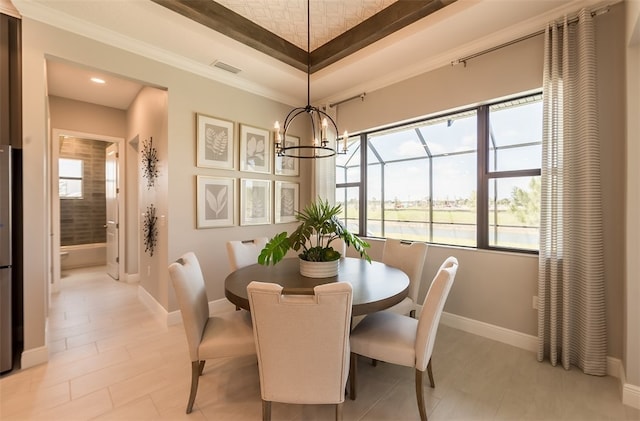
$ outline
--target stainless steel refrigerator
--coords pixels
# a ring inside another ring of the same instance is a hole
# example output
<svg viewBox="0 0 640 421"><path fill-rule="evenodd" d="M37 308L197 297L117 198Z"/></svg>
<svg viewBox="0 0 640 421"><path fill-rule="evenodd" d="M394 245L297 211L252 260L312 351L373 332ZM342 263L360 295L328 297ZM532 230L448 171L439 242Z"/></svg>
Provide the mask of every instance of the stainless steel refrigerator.
<svg viewBox="0 0 640 421"><path fill-rule="evenodd" d="M0 372L11 370L13 365L13 349L12 296L12 239L11 230L12 226L11 213L12 188L11 177L12 172L11 163L11 146L0 145Z"/></svg>

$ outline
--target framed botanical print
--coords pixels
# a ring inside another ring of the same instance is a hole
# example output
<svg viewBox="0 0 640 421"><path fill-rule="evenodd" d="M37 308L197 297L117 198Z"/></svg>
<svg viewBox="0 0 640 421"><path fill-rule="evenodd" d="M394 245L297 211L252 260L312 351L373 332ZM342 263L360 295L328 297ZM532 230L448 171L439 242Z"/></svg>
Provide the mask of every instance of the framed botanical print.
<svg viewBox="0 0 640 421"><path fill-rule="evenodd" d="M207 228L231 226L235 225L235 204L236 200L235 185L235 179L231 178L203 176L197 176L197 190L196 194L197 198L197 228Z"/></svg>
<svg viewBox="0 0 640 421"><path fill-rule="evenodd" d="M240 170L249 172L270 173L271 169L270 165L271 161L270 146L270 131L265 129L250 126L242 124L240 126Z"/></svg>
<svg viewBox="0 0 640 421"><path fill-rule="evenodd" d="M254 225L269 224L271 221L271 180L241 179L240 218L240 225Z"/></svg>
<svg viewBox="0 0 640 421"><path fill-rule="evenodd" d="M276 156L274 166L276 175L297 176L299 175L299 159L289 156ZM300 138L295 136L287 135L284 140L284 147L299 146L300 142Z"/></svg>
<svg viewBox="0 0 640 421"><path fill-rule="evenodd" d="M281 181L275 181L275 223L280 223L295 222L297 212L299 209L299 184Z"/></svg>
<svg viewBox="0 0 640 421"><path fill-rule="evenodd" d="M228 169L235 169L235 126L233 122L201 114L197 114L197 166L202 167Z"/></svg>

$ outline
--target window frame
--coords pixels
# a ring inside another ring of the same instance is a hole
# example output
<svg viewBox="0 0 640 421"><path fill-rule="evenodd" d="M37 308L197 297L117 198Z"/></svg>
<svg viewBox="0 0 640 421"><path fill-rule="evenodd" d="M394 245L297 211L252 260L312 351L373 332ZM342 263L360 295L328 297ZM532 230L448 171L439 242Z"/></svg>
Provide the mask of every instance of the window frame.
<svg viewBox="0 0 640 421"><path fill-rule="evenodd" d="M350 182L345 178L345 183L336 183L336 188L359 188L359 230L358 235L373 237L366 234L367 227L368 191L368 164L367 160L369 145L369 136L386 131L418 124L433 120L441 119L469 112L475 112L477 121L477 144L476 151L477 159L476 224L476 245L472 246L445 244L441 244L448 246L522 253L527 254L538 254L539 250L490 245L489 202L490 182L501 179L541 176L541 162L538 168L515 170L492 171L490 167L490 153L496 153L500 149L496 146L490 150L491 135L490 130L490 109L493 105L543 96L540 89L528 93L498 100L488 101L479 105L454 111L435 114L429 117L392 125L374 130L364 131L351 137L359 137L360 159L360 181ZM433 197L429 197L429 211L430 216L429 223L433 224ZM431 191L433 187L433 163L429 163L429 167ZM541 144L542 138L539 142L531 142L526 144L514 146L506 146L511 148ZM434 230L430 229L427 243L438 244L442 243L432 243ZM381 220L383 237L384 239L384 212L382 212Z"/></svg>
<svg viewBox="0 0 640 421"><path fill-rule="evenodd" d="M64 200L80 200L84 199L84 168L85 164L83 159L66 157L58 157L58 168L61 168L60 161L63 160L76 161L80 162L80 168L81 176L77 177L67 176L63 176L58 173L58 178L59 182L64 180L79 181L80 183L80 196L75 196L61 195L59 187L58 192L59 199Z"/></svg>

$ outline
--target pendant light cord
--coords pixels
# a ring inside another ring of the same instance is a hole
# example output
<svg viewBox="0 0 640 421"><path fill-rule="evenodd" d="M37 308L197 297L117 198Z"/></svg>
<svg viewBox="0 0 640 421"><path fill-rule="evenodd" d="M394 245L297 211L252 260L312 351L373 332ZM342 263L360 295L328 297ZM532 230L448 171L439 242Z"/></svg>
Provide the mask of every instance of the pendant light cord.
<svg viewBox="0 0 640 421"><path fill-rule="evenodd" d="M307 0L307 100L307 105L310 106L310 49L310 0Z"/></svg>

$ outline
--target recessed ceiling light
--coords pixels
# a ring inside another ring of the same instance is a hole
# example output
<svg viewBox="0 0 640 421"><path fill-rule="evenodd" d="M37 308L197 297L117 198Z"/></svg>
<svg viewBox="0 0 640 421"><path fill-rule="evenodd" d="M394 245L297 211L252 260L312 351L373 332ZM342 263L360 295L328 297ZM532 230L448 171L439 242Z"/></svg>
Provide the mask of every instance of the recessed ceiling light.
<svg viewBox="0 0 640 421"><path fill-rule="evenodd" d="M103 84L107 83L103 79L95 77L92 77L90 80L95 83L99 84Z"/></svg>

